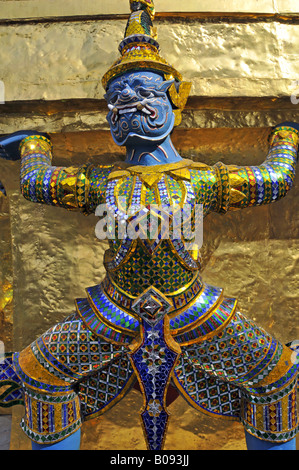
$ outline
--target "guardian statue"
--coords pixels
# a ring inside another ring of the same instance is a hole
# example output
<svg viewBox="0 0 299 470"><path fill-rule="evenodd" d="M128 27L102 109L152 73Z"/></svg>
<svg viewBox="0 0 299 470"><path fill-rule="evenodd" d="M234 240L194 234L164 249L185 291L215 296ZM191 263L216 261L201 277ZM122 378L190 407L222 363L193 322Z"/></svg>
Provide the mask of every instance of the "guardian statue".
<svg viewBox="0 0 299 470"><path fill-rule="evenodd" d="M171 141L171 132L180 123L191 85L161 56L153 23L155 12L152 0L130 1L131 12L124 38L119 45L120 57L102 78L108 109L107 118L115 144L126 147L126 160L112 165L85 164L77 168L52 166L52 144L48 135L32 131L18 132L1 140L1 157L21 160L21 190L24 197L33 203L53 205L85 214L102 214L102 223L109 221L106 235L110 244L104 258L106 275L102 283L86 288L86 297L75 299L75 308L64 321L53 326L23 351L7 354L0 370L0 385L7 387L1 396L1 406L24 403L25 413L20 426L32 442L32 449L78 449L80 445L80 429L83 421L101 415L117 403L137 384L144 398L141 420L148 450L162 450L170 413L167 409L170 395L181 394L194 409L212 415L240 421L244 427L248 449L294 449L298 423L296 410L298 367L291 344L284 345L248 318L239 309L237 299L226 296L222 288L207 284L202 278L199 252L201 220L212 212L225 213L277 201L285 196L292 186L297 160L299 125L291 122L276 125L269 136L269 152L260 166L209 165L182 158Z"/></svg>

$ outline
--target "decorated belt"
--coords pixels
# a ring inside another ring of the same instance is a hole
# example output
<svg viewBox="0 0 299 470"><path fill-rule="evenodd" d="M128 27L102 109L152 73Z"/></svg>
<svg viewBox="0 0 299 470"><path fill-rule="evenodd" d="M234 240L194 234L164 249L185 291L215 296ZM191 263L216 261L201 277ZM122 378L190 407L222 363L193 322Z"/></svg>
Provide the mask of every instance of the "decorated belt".
<svg viewBox="0 0 299 470"><path fill-rule="evenodd" d="M229 322L235 312L237 304L236 300L224 297L222 289L204 283L198 276L185 289L166 296L152 285L137 297L130 296L116 287L107 276L102 283L86 289L87 297L75 300L77 312L87 326L92 332L108 341L117 344L129 344L140 335L140 329L143 322L146 318L159 319L166 314L169 320L169 332L179 344L185 345L200 341L215 334Z"/></svg>

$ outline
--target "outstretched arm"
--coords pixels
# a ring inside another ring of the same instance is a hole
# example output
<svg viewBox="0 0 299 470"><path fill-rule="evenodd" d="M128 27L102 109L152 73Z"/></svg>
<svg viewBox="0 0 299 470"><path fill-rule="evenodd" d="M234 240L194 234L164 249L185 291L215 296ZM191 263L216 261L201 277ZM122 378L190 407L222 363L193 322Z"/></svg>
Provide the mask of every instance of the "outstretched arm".
<svg viewBox="0 0 299 470"><path fill-rule="evenodd" d="M52 145L49 139L40 135L34 135L23 139L20 146L21 166L21 190L24 197L33 202L48 204L66 208L71 210L80 209L84 209L85 200L81 196L85 195L88 167L72 168L57 167L51 165L52 157ZM82 185L82 191L79 190Z"/></svg>
<svg viewBox="0 0 299 470"><path fill-rule="evenodd" d="M295 175L295 170L298 157L299 124L293 123L284 123L275 127L269 137L270 148L266 159L260 166L228 166L220 162L210 168L214 173L212 189L213 196L209 211L225 213L229 210L236 210L248 207L272 203L284 197L291 188Z"/></svg>
<svg viewBox="0 0 299 470"><path fill-rule="evenodd" d="M105 203L106 188L108 176L115 165L98 165L96 166L89 164L76 168L72 167L57 167L51 165L52 157L52 146L49 135L32 131L18 131L8 136L0 138L0 158L14 161L21 159L21 191L25 198L32 202L47 204L61 207L71 210L79 210L86 214L94 213L98 205Z"/></svg>
<svg viewBox="0 0 299 470"><path fill-rule="evenodd" d="M247 207L272 203L284 197L291 188L294 181L297 158L299 135L299 125L292 123L285 123L274 128L269 138L270 148L265 162L258 166L249 166L239 167L227 166L230 190L227 210L235 210Z"/></svg>
<svg viewBox="0 0 299 470"><path fill-rule="evenodd" d="M1 140L0 145L2 151L1 156L8 159L15 160L21 157L21 190L24 197L30 201L40 203L58 206L71 210L80 210L86 214L92 213L95 209L103 200L105 192L105 184L111 166L95 167L92 165L84 165L78 168L70 167L69 168L52 166L52 145L48 136L44 134L27 133L27 137L22 133L17 133L13 135Z"/></svg>

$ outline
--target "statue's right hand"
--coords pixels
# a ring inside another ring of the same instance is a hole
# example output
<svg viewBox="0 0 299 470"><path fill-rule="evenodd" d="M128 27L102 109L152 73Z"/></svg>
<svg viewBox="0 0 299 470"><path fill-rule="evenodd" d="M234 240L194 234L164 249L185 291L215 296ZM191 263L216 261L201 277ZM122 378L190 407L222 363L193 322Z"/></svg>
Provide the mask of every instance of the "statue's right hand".
<svg viewBox="0 0 299 470"><path fill-rule="evenodd" d="M0 157L9 160L15 161L20 159L20 155L19 148L21 141L25 138L31 135L41 135L46 136L46 134L34 131L19 131L9 135L5 137L0 138Z"/></svg>

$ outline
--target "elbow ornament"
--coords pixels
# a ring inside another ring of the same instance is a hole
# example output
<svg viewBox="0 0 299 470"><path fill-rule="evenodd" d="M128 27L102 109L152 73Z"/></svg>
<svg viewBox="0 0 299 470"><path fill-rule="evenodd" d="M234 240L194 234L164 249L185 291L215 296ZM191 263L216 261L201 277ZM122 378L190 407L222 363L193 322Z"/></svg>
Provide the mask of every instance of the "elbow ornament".
<svg viewBox="0 0 299 470"><path fill-rule="evenodd" d="M244 178L236 174L232 173L229 174L230 192L230 204L234 204L245 200L246 196L240 189L244 183Z"/></svg>

